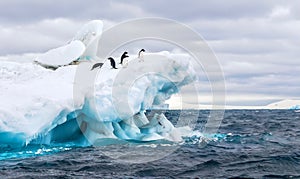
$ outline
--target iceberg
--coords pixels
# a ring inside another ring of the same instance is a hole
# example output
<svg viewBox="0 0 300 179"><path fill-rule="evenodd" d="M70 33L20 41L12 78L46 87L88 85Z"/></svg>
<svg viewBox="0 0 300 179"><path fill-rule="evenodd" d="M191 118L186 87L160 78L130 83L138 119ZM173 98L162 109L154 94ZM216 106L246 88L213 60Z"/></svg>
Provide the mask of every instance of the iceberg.
<svg viewBox="0 0 300 179"><path fill-rule="evenodd" d="M270 104L265 107L268 109L286 109L295 110L300 109L300 100L296 100L286 99L284 100L283 100L276 102Z"/></svg>
<svg viewBox="0 0 300 179"><path fill-rule="evenodd" d="M182 87L195 81L196 74L190 61L186 56L172 54L167 52L153 53L145 53L143 62L139 62L136 55L131 55L128 59L128 66L124 69L120 64L117 69L111 69L109 62L96 56L98 41L102 31L102 22L97 20L89 23L83 27L67 45L49 51L41 55L37 59L41 63L58 67L55 72L35 63L22 63L7 61L0 61L0 143L0 147L24 146L30 144L47 144L67 142L75 143L81 146L92 145L105 145L102 139L113 139L141 141L167 140L177 142L182 141L183 136L187 136L193 130L187 126L176 127L161 113L157 113L148 118L145 114L145 110L151 110L158 106L166 106L165 102L174 94L179 93ZM84 84L78 83L78 77L82 81L88 81L89 75L96 75L95 82ZM101 69L90 71L95 61L104 63ZM78 59L82 62L77 65L63 65ZM84 69L83 74L78 76L79 69Z"/></svg>
<svg viewBox="0 0 300 179"><path fill-rule="evenodd" d="M290 109L293 110L299 110L300 109L300 105L294 105L296 106L291 106Z"/></svg>

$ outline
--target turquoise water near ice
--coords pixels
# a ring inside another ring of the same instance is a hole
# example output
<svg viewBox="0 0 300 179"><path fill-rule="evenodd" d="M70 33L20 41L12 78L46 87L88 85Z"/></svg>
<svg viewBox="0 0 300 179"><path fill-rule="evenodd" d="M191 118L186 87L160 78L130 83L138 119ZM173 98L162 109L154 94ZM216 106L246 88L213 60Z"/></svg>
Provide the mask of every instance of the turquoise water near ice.
<svg viewBox="0 0 300 179"><path fill-rule="evenodd" d="M198 145L201 140L199 137L184 138L186 142L172 145L179 145L177 150L165 157L155 161L136 164L132 163L122 163L105 155L103 152L104 147L79 146L74 142L71 141L49 145L42 145L34 144L23 147L14 148L4 147L0 148L0 177L45 177L49 178L54 177L115 178L221 178L232 178L236 177L251 178L300 178L300 113L294 110L227 110L225 114L224 118L217 134L210 136L209 140L205 140L206 145ZM130 146L134 150L145 144L151 147L155 146L158 153L160 149L160 142L146 143L134 143L131 141L120 142L111 146L116 151L122 152L122 148ZM196 111L174 111L163 111L166 116L171 122L175 123L181 113L186 119ZM202 109L199 113L196 129L201 132L210 112Z"/></svg>

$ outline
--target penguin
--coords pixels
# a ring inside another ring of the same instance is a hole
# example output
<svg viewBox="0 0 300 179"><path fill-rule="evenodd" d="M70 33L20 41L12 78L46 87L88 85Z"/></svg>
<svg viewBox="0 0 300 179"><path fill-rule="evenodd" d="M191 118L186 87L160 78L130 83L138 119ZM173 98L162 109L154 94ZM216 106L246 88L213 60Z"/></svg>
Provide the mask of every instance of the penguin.
<svg viewBox="0 0 300 179"><path fill-rule="evenodd" d="M96 63L96 65L95 63L91 69L91 71L94 70L94 69L99 67L100 69L102 67L103 63Z"/></svg>
<svg viewBox="0 0 300 179"><path fill-rule="evenodd" d="M123 64L123 60L128 57L130 56L126 55L129 53L125 51L122 55L121 58L120 64Z"/></svg>
<svg viewBox="0 0 300 179"><path fill-rule="evenodd" d="M144 52L146 51L143 49L141 49L138 54L139 61L144 61L143 55L143 51Z"/></svg>
<svg viewBox="0 0 300 179"><path fill-rule="evenodd" d="M109 57L108 60L110 60L111 65L113 69L117 69L116 66L115 60L111 57Z"/></svg>
<svg viewBox="0 0 300 179"><path fill-rule="evenodd" d="M159 120L158 123L160 126L163 126L161 122Z"/></svg>

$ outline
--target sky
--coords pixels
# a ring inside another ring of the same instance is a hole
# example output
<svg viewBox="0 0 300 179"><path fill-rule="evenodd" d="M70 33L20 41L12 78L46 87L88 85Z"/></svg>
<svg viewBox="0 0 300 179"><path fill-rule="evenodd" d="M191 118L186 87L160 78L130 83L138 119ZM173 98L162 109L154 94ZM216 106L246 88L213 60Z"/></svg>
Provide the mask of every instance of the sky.
<svg viewBox="0 0 300 179"><path fill-rule="evenodd" d="M187 25L201 35L216 54L224 73L226 86L226 101L228 105L263 105L283 99L300 99L300 11L300 1L279 0L246 0L242 1L234 0L219 1L213 0L209 1L195 0L185 1L175 0L171 1L147 0L118 1L112 0L87 0L83 1L77 0L63 0L57 1L51 0L26 0L22 1L16 0L0 1L0 56L19 55L30 53L41 53L53 48L66 44L81 26L90 20L97 19L103 20L105 28L111 27L115 24L135 18L152 17L158 17L171 19ZM202 88L209 88L204 83ZM203 101L207 100L204 93Z"/></svg>

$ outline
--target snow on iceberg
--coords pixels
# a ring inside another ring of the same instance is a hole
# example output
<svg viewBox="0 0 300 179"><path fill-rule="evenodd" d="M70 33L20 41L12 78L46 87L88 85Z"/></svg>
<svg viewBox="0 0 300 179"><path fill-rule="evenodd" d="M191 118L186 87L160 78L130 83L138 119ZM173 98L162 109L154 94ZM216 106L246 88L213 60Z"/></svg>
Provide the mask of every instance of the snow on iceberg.
<svg viewBox="0 0 300 179"><path fill-rule="evenodd" d="M89 60L93 59L95 60L99 60L96 55L98 48L98 42L100 37L101 37L103 25L102 21L98 20L94 20L84 25L80 30L79 30L75 36L72 41L65 45L48 51L46 53L42 54L35 59L35 62L40 65L48 68L55 69L61 66L67 65L75 61L84 60Z"/></svg>
<svg viewBox="0 0 300 179"><path fill-rule="evenodd" d="M102 26L102 21L93 21L80 30L67 47L63 47L58 50L52 50L41 56L49 64L57 62L57 58L69 56L62 49L69 49L72 53L78 50L78 46L85 45L85 50L80 57L89 56L92 61L86 61L77 65L62 66L55 71L49 70L32 63L21 63L5 61L0 61L0 100L0 146L22 146L30 143L47 144L58 142L76 142L81 145L93 145L102 139L109 138L127 140L148 141L162 139L173 141L181 141L183 135L188 135L189 126L176 128L163 114L156 114L148 120L144 112L152 107L161 105L173 95L179 92L181 87L194 81L196 74L187 56L179 56L168 53L149 53L144 55L144 62L139 62L136 56L130 56L127 69L119 66L117 70L111 68L109 62L103 60L104 64L100 70L90 71L94 60L100 60L95 55L98 47L96 43L101 34ZM97 78L91 86L87 86L76 83L75 77L79 68L86 68L85 74L97 74ZM74 99L74 88L80 88L80 98ZM148 72L149 67L154 73ZM77 43L73 49L72 43Z"/></svg>

